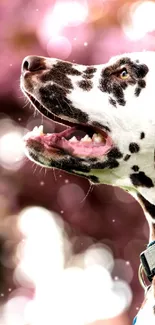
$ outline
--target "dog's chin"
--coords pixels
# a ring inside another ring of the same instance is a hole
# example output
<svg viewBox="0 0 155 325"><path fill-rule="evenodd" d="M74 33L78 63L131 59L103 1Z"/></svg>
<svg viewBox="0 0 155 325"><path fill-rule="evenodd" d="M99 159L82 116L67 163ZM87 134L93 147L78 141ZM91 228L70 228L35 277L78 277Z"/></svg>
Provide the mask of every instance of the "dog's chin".
<svg viewBox="0 0 155 325"><path fill-rule="evenodd" d="M101 162L105 161L105 157L110 151L113 147L112 139L107 133L98 127L95 127L89 124L83 124L76 121L76 123L73 123L67 119L62 119L54 114L50 113L36 98L29 94L30 93L25 92L27 97L33 105L39 112L53 121L62 124L66 126L66 128L63 132L57 133L51 133L45 134L42 126L36 127L25 135L24 139L26 154L30 159L43 166L48 167L55 167L60 168L61 165L61 169L66 169L67 161L68 165L67 169L73 169L77 167L83 170L83 166L88 167L89 171L92 165L92 161ZM64 168L63 168L63 164L65 164ZM59 163L61 161L60 165Z"/></svg>

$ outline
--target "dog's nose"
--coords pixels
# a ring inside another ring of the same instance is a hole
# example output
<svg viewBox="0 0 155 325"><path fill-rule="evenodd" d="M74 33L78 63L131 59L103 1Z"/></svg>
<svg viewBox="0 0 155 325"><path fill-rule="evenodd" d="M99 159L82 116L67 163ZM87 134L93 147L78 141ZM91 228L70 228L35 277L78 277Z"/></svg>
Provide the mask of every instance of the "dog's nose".
<svg viewBox="0 0 155 325"><path fill-rule="evenodd" d="M44 59L42 57L36 56L28 56L23 60L22 67L22 72L32 72L41 70L45 69Z"/></svg>

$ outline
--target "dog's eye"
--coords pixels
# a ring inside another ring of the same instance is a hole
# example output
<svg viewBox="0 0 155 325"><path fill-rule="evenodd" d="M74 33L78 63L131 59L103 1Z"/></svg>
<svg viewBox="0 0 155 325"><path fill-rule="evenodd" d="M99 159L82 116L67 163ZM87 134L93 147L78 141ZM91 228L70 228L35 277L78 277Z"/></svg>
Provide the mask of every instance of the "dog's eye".
<svg viewBox="0 0 155 325"><path fill-rule="evenodd" d="M124 69L119 73L118 77L122 79L122 80L126 80L129 76L129 74L126 68L122 68Z"/></svg>

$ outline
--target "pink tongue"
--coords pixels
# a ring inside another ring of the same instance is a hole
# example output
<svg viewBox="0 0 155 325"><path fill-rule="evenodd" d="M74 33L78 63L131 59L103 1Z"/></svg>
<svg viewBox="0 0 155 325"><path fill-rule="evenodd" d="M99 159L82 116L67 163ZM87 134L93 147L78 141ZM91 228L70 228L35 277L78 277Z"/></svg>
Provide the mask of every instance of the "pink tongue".
<svg viewBox="0 0 155 325"><path fill-rule="evenodd" d="M74 155L88 157L98 157L103 155L107 153L111 148L111 144L107 137L106 142L106 143L83 142L71 142L67 141L64 137L63 139L54 134L52 135L47 136L49 135L43 137L43 141L45 146L48 150L49 147L59 147L70 153Z"/></svg>
<svg viewBox="0 0 155 325"><path fill-rule="evenodd" d="M107 152L110 148L108 145L104 144L100 145L102 144L84 143L69 143L69 144L62 140L62 148L69 151L69 152L73 152L71 153L78 156L87 156L92 157L101 156Z"/></svg>

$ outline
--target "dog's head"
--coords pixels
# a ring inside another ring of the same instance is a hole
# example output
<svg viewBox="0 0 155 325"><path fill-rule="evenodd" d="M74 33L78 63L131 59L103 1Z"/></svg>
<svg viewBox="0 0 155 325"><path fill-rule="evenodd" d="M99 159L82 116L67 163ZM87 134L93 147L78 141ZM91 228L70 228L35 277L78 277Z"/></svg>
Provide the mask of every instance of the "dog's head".
<svg viewBox="0 0 155 325"><path fill-rule="evenodd" d="M153 173L154 169L155 127L155 89L154 85L155 71L155 52L143 52L127 54L112 58L107 64L92 66L85 66L62 61L56 59L30 56L25 58L22 65L21 88L34 106L43 114L55 121L71 127L62 132L55 134L43 134L40 129L28 133L25 139L25 146L28 157L42 166L59 168L69 172L79 174L97 183L107 183L127 188L139 189L142 194L147 198L154 185Z"/></svg>

